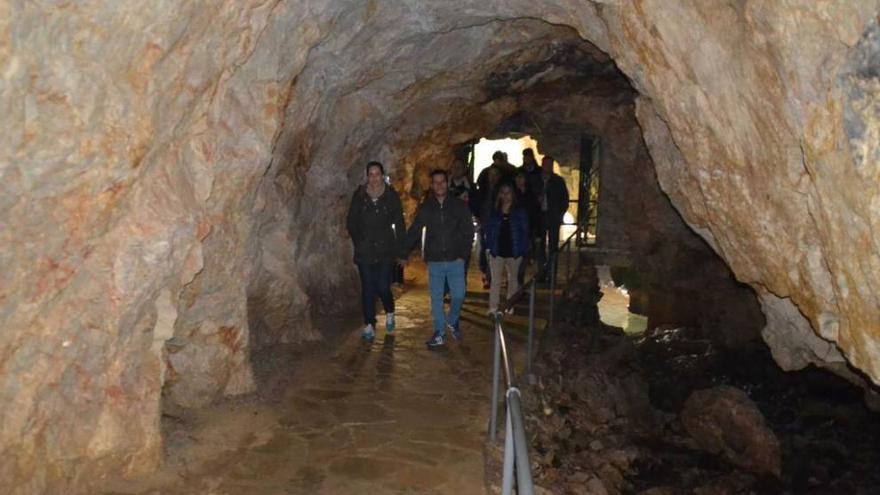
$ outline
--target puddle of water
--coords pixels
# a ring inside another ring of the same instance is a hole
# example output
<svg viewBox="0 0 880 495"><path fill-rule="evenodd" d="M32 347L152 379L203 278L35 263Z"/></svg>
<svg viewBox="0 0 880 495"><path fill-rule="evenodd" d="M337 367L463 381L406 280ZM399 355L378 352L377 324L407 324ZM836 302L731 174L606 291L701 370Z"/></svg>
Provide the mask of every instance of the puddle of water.
<svg viewBox="0 0 880 495"><path fill-rule="evenodd" d="M600 289L603 295L598 305L600 320L607 325L620 327L627 333L635 334L644 332L647 327L647 317L629 312L630 297L625 287L618 287L614 284L609 266L602 265L597 267Z"/></svg>

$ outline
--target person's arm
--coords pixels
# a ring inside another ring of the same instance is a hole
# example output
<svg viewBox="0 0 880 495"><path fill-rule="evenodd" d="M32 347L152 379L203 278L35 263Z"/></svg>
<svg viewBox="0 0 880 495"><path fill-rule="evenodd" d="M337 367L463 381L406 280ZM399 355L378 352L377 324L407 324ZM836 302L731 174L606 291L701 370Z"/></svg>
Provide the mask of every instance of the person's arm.
<svg viewBox="0 0 880 495"><path fill-rule="evenodd" d="M557 182L559 187L561 191L561 202L559 216L561 218L563 218L569 207L569 195L567 187L564 181L561 177L556 177L558 178Z"/></svg>
<svg viewBox="0 0 880 495"><path fill-rule="evenodd" d="M406 239L407 233L404 220L401 200L398 194L392 190L391 203L391 209L390 213L395 235L395 248L396 256L400 259L405 259L409 253L406 247Z"/></svg>
<svg viewBox="0 0 880 495"><path fill-rule="evenodd" d="M423 204L420 204L416 212L415 218L407 231L404 246L402 253L404 260L408 255L411 252L421 239L421 233L424 226L424 221Z"/></svg>
<svg viewBox="0 0 880 495"><path fill-rule="evenodd" d="M468 257L471 251L474 235L474 226L471 213L467 205L462 202L460 210L459 228L458 231L461 232L460 245L460 257L466 260Z"/></svg>
<svg viewBox="0 0 880 495"><path fill-rule="evenodd" d="M489 167L483 169L477 178L476 185L476 190L482 194L483 194L487 187L488 177L488 173Z"/></svg>
<svg viewBox="0 0 880 495"><path fill-rule="evenodd" d="M527 246L526 250L527 252L530 245L530 230L527 210L523 208L518 208L517 213L520 218L520 238L525 240Z"/></svg>
<svg viewBox="0 0 880 495"><path fill-rule="evenodd" d="M361 237L360 232L362 223L360 217L360 208L358 208L357 199L358 195L356 190L351 199L349 208L347 213L346 224L347 230L355 246L359 243Z"/></svg>

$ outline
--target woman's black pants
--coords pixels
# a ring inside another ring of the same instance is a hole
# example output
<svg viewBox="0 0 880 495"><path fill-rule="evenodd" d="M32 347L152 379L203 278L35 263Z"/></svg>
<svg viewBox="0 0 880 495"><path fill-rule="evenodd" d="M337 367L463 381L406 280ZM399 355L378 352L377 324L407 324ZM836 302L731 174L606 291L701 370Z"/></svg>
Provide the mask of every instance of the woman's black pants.
<svg viewBox="0 0 880 495"><path fill-rule="evenodd" d="M362 295L362 309L365 324L376 324L376 311L375 300L377 296L381 299L386 314L394 312L395 308L391 287L394 263L390 262L369 263L359 262L357 264L360 276Z"/></svg>

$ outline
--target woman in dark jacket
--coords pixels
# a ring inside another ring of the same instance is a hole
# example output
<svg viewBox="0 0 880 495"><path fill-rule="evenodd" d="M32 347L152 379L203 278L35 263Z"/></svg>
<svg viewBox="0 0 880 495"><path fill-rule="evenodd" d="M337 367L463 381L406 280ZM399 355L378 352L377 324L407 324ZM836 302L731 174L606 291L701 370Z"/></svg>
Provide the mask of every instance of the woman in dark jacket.
<svg viewBox="0 0 880 495"><path fill-rule="evenodd" d="M513 296L519 288L518 277L519 267L525 254L529 248L530 241L528 215L524 209L517 206L513 184L503 183L499 188L496 204L485 225L486 247L488 251L489 265L491 272L491 278L489 304L489 313L494 315L498 310L503 273L507 271L507 298Z"/></svg>
<svg viewBox="0 0 880 495"><path fill-rule="evenodd" d="M389 335L395 327L393 295L390 288L394 269L398 259L402 258L405 250L405 228L401 202L398 195L390 185L386 184L383 164L374 161L367 164L366 172L366 183L358 188L352 198L347 217L347 228L354 245L354 261L358 266L362 290L362 305L365 327L361 335L364 340L371 341L375 338L376 319L375 300L377 296L381 299L386 316L386 331Z"/></svg>

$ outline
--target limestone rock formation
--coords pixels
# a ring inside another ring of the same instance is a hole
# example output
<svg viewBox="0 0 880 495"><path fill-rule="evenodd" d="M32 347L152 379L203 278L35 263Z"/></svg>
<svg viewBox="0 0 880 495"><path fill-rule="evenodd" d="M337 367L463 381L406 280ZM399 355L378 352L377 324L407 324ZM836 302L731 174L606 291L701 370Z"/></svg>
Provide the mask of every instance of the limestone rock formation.
<svg viewBox="0 0 880 495"><path fill-rule="evenodd" d="M414 158L437 160L440 155L412 151L417 144L461 142L496 127L500 109L516 113L520 97L494 94L493 77L542 60L559 44L586 40L609 56L640 94L636 113L660 183L686 221L727 262L739 281L793 303L811 331L837 346L847 361L880 382L880 305L878 300L880 197L877 152L877 1L700 3L679 0L383 2L291 0L162 3L148 8L136 1L0 2L0 116L6 131L0 139L0 451L0 480L15 493L73 493L110 471L134 473L152 469L160 460L160 397L184 407L252 389L250 346L318 338L310 319L322 312L344 311L356 285L341 221L345 202L368 157L388 162L395 178L413 180ZM533 73L526 82L556 73Z"/></svg>
<svg viewBox="0 0 880 495"><path fill-rule="evenodd" d="M665 40L659 44L638 43L642 50L632 50L634 67L641 62L642 81L667 97L660 97L645 86L639 116L661 183L689 224L705 237L727 261L740 280L792 300L816 333L825 322L833 322L827 332L851 362L878 381L880 363L875 356L878 346L877 278L879 263L876 241L876 180L865 180L867 171L854 163L844 123L845 105L838 76L852 73L853 59L866 60L871 49L869 25L876 22L877 2L849 2L825 5L743 4L739 7L683 9L671 6L647 22L632 16L619 26L652 26ZM686 19L701 26L691 33L672 26ZM861 105L876 109L877 101L866 92ZM870 80L869 71L862 71L858 78ZM627 62L617 61L627 73Z"/></svg>
<svg viewBox="0 0 880 495"><path fill-rule="evenodd" d="M773 433L766 425L762 414L742 390L727 386L720 386L715 388L696 391L685 402L681 415L681 420L685 428L700 448L714 454L718 454L735 464L759 474L770 474L779 476L782 464L779 441Z"/></svg>

